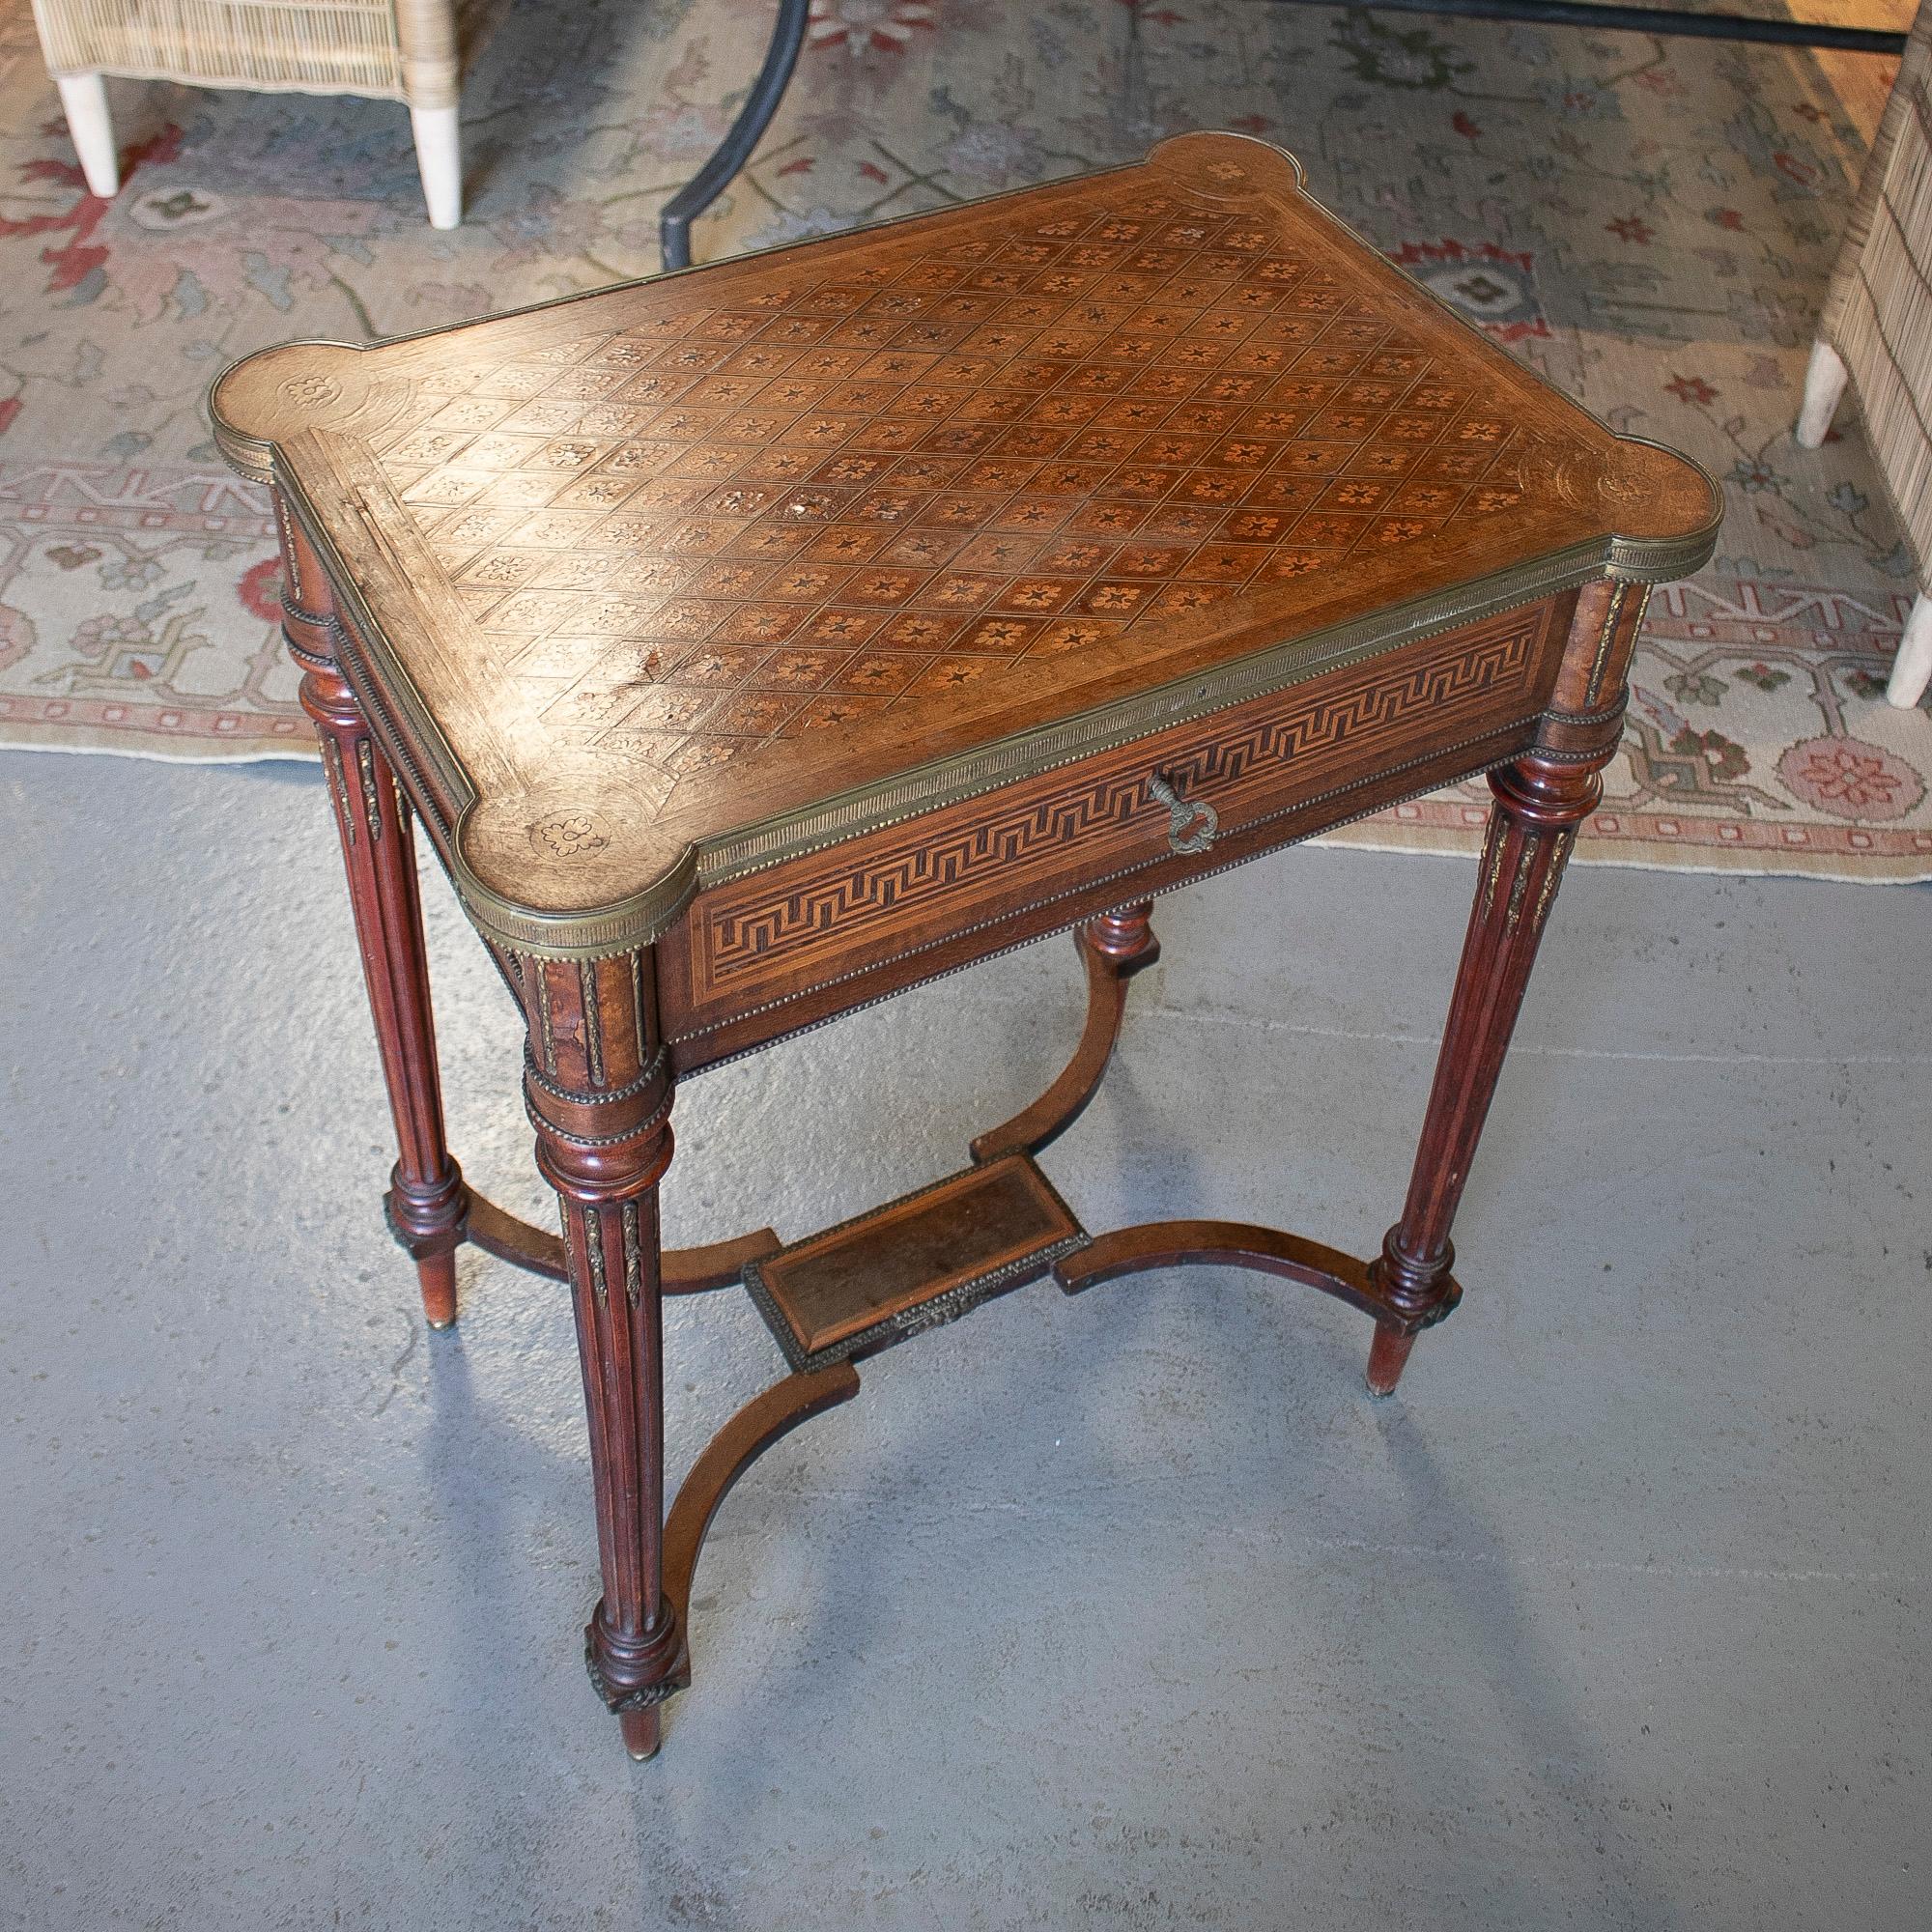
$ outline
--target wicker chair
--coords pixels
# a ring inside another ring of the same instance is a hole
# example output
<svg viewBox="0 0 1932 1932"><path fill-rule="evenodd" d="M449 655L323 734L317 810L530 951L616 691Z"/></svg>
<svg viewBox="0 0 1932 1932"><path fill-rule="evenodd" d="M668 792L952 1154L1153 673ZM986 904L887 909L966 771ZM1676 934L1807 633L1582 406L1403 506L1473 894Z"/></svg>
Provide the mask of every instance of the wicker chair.
<svg viewBox="0 0 1932 1932"><path fill-rule="evenodd" d="M1815 448L1823 441L1848 381L1858 389L1864 428L1916 562L1918 587L1886 693L1898 707L1915 708L1932 678L1932 0L1918 12L1867 163L1819 322L1795 435L1802 447Z"/></svg>
<svg viewBox="0 0 1932 1932"><path fill-rule="evenodd" d="M462 218L458 95L463 66L484 36L494 14L492 0L33 0L37 28L91 192L109 198L119 187L118 157L103 80L110 75L254 90L354 94L407 102L430 220L439 229L454 228Z"/></svg>

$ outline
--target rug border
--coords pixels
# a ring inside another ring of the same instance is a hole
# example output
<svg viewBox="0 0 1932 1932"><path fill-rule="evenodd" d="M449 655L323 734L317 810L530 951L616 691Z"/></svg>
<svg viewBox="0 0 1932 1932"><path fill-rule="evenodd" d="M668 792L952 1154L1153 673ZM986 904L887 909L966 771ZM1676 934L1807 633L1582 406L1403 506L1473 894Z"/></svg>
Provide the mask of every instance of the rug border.
<svg viewBox="0 0 1932 1932"><path fill-rule="evenodd" d="M210 748L206 739L177 740L133 729L125 735L144 737L140 750L132 749L107 726L73 727L32 721L0 720L0 753L14 751L94 756L114 756L156 763L206 766L281 762L321 765L319 749L312 743L297 741L251 744L243 738L219 742L219 748Z"/></svg>
<svg viewBox="0 0 1932 1932"><path fill-rule="evenodd" d="M1792 877L1853 885L1909 885L1932 882L1932 856L1868 855L1835 863L1823 855L1765 850L1708 848L1649 839L1583 839L1572 849L1571 867L1625 866L1632 868L1711 876ZM1478 857L1482 836L1471 831L1394 828L1367 823L1321 836L1305 842L1321 846L1450 859ZM1696 863L1676 855L1699 850ZM1857 871L1842 868L1856 864Z"/></svg>

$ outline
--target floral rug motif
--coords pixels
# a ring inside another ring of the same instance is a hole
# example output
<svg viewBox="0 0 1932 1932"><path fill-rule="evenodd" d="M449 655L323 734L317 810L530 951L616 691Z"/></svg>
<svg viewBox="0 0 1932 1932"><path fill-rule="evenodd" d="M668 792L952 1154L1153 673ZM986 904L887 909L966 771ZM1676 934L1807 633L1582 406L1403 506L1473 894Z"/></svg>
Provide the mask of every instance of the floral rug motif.
<svg viewBox="0 0 1932 1932"><path fill-rule="evenodd" d="M695 233L700 261L1131 159L1166 134L1215 125L1272 138L1299 156L1315 194L1500 344L1614 425L1684 448L1723 480L1728 515L1717 560L1696 581L1657 593L1636 657L1629 731L1578 857L1687 868L1783 870L1852 879L1932 878L1932 717L1887 707L1882 687L1915 584L1855 416L1816 454L1789 437L1814 317L1863 154L1863 139L1809 55L1736 44L1219 0L815 0L796 82L752 165ZM764 48L770 0L526 0L503 21L465 92L467 222L449 235L426 226L404 110L390 103L112 82L125 185L111 203L86 193L23 0L0 4L0 743L212 760L307 754L307 733L276 638L274 543L264 494L226 473L209 441L201 398L226 360L280 339L397 334L656 270L656 212L723 134ZM1343 842L1442 852L1474 849L1486 792L1469 785L1401 806L1335 835Z"/></svg>

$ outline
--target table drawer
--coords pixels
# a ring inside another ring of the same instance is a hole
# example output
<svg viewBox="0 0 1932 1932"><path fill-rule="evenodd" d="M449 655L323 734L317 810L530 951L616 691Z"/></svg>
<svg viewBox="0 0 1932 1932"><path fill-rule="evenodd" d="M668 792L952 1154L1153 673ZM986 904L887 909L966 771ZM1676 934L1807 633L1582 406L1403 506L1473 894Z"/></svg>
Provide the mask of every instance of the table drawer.
<svg viewBox="0 0 1932 1932"><path fill-rule="evenodd" d="M1347 819L1372 804L1477 768L1498 754L1497 734L1530 724L1543 707L1563 643L1569 598L1558 597L1390 651L700 892L676 930L660 943L659 990L667 1031L674 1037L701 1033L984 930L986 952L1025 936L1080 915L1052 909L1100 893L1099 904L1120 903ZM831 1010L890 989L864 987ZM803 1019L761 1028L767 1037Z"/></svg>

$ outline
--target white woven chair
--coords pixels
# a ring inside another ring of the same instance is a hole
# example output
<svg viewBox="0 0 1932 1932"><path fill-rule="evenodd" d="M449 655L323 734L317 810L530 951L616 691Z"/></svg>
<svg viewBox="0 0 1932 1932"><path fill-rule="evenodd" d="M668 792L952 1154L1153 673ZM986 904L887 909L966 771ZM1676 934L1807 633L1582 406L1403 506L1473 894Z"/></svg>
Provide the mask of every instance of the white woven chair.
<svg viewBox="0 0 1932 1932"><path fill-rule="evenodd" d="M1919 586L1893 666L1886 696L1894 706L1916 708L1932 677L1932 0L1923 0L1864 171L1824 304L1794 438L1803 448L1821 444L1848 382L1858 390L1864 429L1917 565Z"/></svg>
<svg viewBox="0 0 1932 1932"><path fill-rule="evenodd" d="M110 75L264 91L354 94L407 102L431 225L444 230L460 223L462 196L458 99L462 69L494 19L495 0L32 0L38 31L91 192L107 198L119 187L118 158L103 79Z"/></svg>

